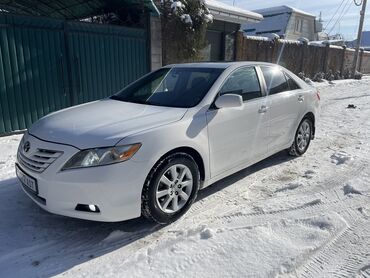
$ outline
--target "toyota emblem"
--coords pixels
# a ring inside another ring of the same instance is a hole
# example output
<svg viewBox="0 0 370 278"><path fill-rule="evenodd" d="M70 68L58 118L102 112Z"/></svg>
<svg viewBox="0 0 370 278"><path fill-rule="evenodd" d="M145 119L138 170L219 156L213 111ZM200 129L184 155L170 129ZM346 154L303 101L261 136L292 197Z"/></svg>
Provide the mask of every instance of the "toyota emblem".
<svg viewBox="0 0 370 278"><path fill-rule="evenodd" d="M23 146L23 148L24 152L28 152L30 149L30 142L28 141L27 140Z"/></svg>

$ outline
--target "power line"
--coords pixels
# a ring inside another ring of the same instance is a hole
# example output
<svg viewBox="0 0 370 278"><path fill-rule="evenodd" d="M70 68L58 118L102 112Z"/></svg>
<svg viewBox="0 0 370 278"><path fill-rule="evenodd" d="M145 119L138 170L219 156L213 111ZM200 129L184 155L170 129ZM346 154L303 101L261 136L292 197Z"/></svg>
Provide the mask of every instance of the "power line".
<svg viewBox="0 0 370 278"><path fill-rule="evenodd" d="M340 8L344 2L346 0L342 0L342 1L334 13L331 18L326 25L324 29L325 31L329 25L336 15Z"/></svg>
<svg viewBox="0 0 370 278"><path fill-rule="evenodd" d="M341 13L332 27L328 33L329 34L333 31L336 26L343 18L347 13L349 10L351 6L352 0L348 0L346 4L344 5L342 10Z"/></svg>

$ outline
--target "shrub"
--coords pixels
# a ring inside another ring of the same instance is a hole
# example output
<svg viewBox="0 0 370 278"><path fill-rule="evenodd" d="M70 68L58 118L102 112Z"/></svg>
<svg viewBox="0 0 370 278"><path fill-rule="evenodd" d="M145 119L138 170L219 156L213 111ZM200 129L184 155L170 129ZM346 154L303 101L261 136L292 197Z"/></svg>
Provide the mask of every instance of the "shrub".
<svg viewBox="0 0 370 278"><path fill-rule="evenodd" d="M163 0L159 5L161 13L163 50L163 60L164 64L176 63L193 61L199 58L201 50L206 46L205 37L207 26L213 21L213 17L206 6L204 0L179 0L175 1L169 0Z"/></svg>

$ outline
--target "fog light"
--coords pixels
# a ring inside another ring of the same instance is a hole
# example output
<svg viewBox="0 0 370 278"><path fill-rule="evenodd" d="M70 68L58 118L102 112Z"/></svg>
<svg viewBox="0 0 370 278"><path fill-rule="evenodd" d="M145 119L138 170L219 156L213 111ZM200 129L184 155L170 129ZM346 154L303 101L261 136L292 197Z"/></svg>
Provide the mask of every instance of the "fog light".
<svg viewBox="0 0 370 278"><path fill-rule="evenodd" d="M95 205L91 205L91 204L88 206L91 211L94 212L97 210Z"/></svg>
<svg viewBox="0 0 370 278"><path fill-rule="evenodd" d="M75 209L75 210L80 211L95 213L99 213L100 211L99 207L96 205L88 204L90 205L84 204L77 204L76 208Z"/></svg>

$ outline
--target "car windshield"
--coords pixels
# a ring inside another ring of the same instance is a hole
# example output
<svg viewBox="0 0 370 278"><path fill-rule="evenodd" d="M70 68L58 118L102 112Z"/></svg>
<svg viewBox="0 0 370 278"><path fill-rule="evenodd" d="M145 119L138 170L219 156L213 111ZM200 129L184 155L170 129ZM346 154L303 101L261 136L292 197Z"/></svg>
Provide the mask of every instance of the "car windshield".
<svg viewBox="0 0 370 278"><path fill-rule="evenodd" d="M160 106L188 108L195 106L202 100L216 80L225 69L219 68L180 68L176 67L174 68L163 68L149 74L138 80L111 97L113 99L128 102Z"/></svg>

